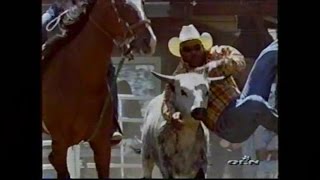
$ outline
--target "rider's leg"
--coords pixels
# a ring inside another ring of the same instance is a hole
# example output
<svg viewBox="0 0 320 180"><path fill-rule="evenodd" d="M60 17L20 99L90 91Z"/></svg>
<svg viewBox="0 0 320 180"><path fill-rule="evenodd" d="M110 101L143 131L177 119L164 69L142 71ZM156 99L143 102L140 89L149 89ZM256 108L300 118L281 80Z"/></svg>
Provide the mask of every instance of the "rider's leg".
<svg viewBox="0 0 320 180"><path fill-rule="evenodd" d="M257 123L274 132L278 133L278 115L275 110L268 105L268 100L270 95L271 89L272 84L274 83L277 72L278 56L278 45L277 41L271 44L265 49L262 52L256 61L249 75L245 86L241 95L240 99L237 103L237 108L242 111L242 114L252 109L256 114L256 119Z"/></svg>
<svg viewBox="0 0 320 180"><path fill-rule="evenodd" d="M233 143L239 143L245 141L255 130L260 125L261 125L268 129L277 133L278 131L278 116L275 110L272 109L267 102L271 90L271 86L275 79L277 63L277 44L271 44L263 51L256 61L249 75L245 86L239 100L233 101L221 116L217 122L216 129L217 134L223 138Z"/></svg>
<svg viewBox="0 0 320 180"><path fill-rule="evenodd" d="M258 95L262 97L267 102L270 94L272 84L274 81L277 73L278 55L277 57L278 49L278 45L277 41L275 41L262 51L261 53L255 62L249 74L245 85L242 91L241 95L240 100L245 98L251 95Z"/></svg>
<svg viewBox="0 0 320 180"><path fill-rule="evenodd" d="M112 140L121 140L122 138L121 130L119 126L118 119L118 100L117 85L115 77L115 68L112 64L111 61L108 68L109 69L108 72L109 73L108 78L108 83L111 88L112 88L111 90L112 100L113 104L112 104L114 108L113 121L115 123L114 126L115 127L114 130L112 137Z"/></svg>

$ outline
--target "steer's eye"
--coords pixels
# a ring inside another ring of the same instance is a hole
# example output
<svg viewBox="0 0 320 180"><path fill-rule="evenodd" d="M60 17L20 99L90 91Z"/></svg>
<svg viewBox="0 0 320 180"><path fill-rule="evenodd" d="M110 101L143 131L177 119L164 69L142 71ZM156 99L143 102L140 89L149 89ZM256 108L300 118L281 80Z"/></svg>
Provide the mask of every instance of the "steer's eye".
<svg viewBox="0 0 320 180"><path fill-rule="evenodd" d="M207 91L205 95L208 96L209 95L209 91Z"/></svg>
<svg viewBox="0 0 320 180"><path fill-rule="evenodd" d="M187 93L183 90L181 90L181 95L183 96L187 96Z"/></svg>

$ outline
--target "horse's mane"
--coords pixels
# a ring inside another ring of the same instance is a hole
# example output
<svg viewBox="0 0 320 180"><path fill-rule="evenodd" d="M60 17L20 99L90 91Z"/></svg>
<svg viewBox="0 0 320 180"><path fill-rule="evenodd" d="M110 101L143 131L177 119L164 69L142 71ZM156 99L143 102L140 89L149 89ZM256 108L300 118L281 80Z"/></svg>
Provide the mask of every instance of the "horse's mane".
<svg viewBox="0 0 320 180"><path fill-rule="evenodd" d="M55 54L60 51L63 47L70 43L82 30L83 28L86 24L88 22L89 16L97 0L85 0L85 2L82 6L82 8L78 8L76 11L80 11L79 16L72 19L68 19L68 24L64 23L65 18L69 18L66 16L62 17L62 19L59 23L62 33L65 33L62 37L61 34L56 34L52 37L47 40L45 49L42 50L42 65L41 63L42 68L45 68Z"/></svg>

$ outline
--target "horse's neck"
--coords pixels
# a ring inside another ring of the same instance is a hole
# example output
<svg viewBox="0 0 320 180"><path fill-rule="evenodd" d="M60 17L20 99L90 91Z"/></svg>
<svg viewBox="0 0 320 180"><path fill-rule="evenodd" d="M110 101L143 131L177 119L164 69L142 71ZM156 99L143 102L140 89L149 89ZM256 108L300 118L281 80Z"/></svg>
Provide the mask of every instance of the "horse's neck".
<svg viewBox="0 0 320 180"><path fill-rule="evenodd" d="M100 59L103 59L104 63L107 59L109 55L110 57L113 48L113 44L112 40L105 35L100 31L99 31L89 20L83 29L70 45L70 46L75 47L78 49L74 49L79 56L82 57L93 57L88 59L90 59L91 63L97 61ZM94 59L94 58L98 58L98 59Z"/></svg>
<svg viewBox="0 0 320 180"><path fill-rule="evenodd" d="M91 75L97 77L94 77L100 79L104 78L107 71L107 64L110 63L110 57L112 52L113 46L113 41L101 32L89 21L88 21L81 32L77 36L66 48L65 54L71 58L65 58L66 61L73 61L67 64L74 66L73 65L77 64L78 68L83 68L82 72L90 73L90 71L96 71Z"/></svg>

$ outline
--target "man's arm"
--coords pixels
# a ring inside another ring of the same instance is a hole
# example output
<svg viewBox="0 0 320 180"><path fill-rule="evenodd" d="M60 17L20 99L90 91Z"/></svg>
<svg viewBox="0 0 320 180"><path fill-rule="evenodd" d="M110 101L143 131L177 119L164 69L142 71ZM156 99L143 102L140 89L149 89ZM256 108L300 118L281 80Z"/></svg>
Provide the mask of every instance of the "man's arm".
<svg viewBox="0 0 320 180"><path fill-rule="evenodd" d="M231 46L227 46L223 45L224 46L216 46L212 47L210 53L211 53L212 59L207 65L209 68L209 72L212 71L217 71L224 72L225 75L231 75L240 72L244 69L245 69L246 65L244 57L238 50Z"/></svg>

